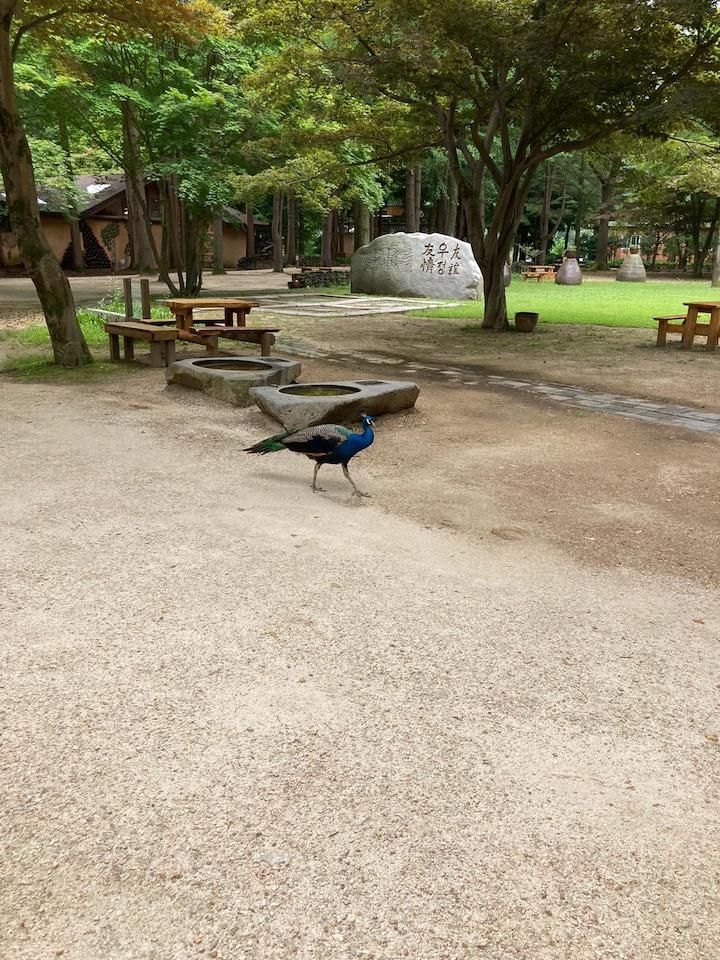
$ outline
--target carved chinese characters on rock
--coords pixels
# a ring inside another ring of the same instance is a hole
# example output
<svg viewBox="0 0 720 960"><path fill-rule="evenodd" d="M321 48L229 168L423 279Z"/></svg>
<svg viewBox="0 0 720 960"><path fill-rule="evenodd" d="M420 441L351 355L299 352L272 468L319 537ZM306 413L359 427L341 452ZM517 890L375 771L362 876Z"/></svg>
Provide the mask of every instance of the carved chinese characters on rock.
<svg viewBox="0 0 720 960"><path fill-rule="evenodd" d="M476 300L482 298L482 275L468 243L446 234L432 233L398 233L383 235L355 251L352 258L351 281L353 292L389 296L427 297L450 300Z"/></svg>
<svg viewBox="0 0 720 960"><path fill-rule="evenodd" d="M453 251L445 241L438 243L436 251L434 243L426 243L423 251L420 268L423 273L435 273L439 276L448 275L458 275L460 264L460 244L455 245Z"/></svg>

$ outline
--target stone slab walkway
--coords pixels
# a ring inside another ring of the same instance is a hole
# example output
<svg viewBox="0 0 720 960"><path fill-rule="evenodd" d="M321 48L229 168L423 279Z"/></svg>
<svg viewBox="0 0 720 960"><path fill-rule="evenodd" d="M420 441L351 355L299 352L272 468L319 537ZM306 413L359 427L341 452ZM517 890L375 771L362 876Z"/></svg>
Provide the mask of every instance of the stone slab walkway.
<svg viewBox="0 0 720 960"><path fill-rule="evenodd" d="M680 427L698 432L720 435L720 413L674 404L646 400L623 395L595 392L576 386L514 379L496 375L481 375L471 368L446 367L439 364L413 363L398 357L377 355L355 351L336 353L294 342L291 351L299 355L343 362L370 363L394 367L394 379L400 379L399 366L408 377L421 371L427 371L445 377L449 383L469 387L489 385L526 392L541 398L573 407L673 427Z"/></svg>
<svg viewBox="0 0 720 960"><path fill-rule="evenodd" d="M488 382L495 385L528 392L544 398L571 406L648 422L671 426L678 426L702 432L720 434L720 414L680 405L644 400L622 395L590 392L579 387L509 379L499 376L488 376Z"/></svg>
<svg viewBox="0 0 720 960"><path fill-rule="evenodd" d="M446 301L436 301L424 299L377 297L354 295L343 296L326 294L311 295L303 294L285 294L281 295L262 295L254 297L260 304L262 309L281 315L317 317L354 316L409 312L415 310L423 310L444 305L457 306L456 302L448 305Z"/></svg>

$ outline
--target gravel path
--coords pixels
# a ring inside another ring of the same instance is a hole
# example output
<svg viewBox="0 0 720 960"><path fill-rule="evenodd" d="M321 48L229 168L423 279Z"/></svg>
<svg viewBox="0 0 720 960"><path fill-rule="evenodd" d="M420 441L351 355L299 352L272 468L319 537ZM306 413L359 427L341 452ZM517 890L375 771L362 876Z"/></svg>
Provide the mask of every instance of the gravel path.
<svg viewBox="0 0 720 960"><path fill-rule="evenodd" d="M533 960L710 960L720 955L718 721L720 607L716 596L692 583L581 567L565 557L512 542L476 544L347 500L341 477L327 477L328 496L312 497L309 465L297 457L250 459L239 448L268 427L260 416L192 401L129 399L130 378L115 391L0 383L0 423L3 457L0 479L0 634L3 638L0 769L2 857L0 868L0 954L3 958L95 960L370 958Z"/></svg>

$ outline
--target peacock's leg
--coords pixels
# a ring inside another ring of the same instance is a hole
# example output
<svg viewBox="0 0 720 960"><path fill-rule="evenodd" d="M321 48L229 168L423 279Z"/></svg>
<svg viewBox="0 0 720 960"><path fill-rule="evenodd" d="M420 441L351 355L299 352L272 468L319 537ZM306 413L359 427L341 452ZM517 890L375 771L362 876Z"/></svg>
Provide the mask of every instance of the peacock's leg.
<svg viewBox="0 0 720 960"><path fill-rule="evenodd" d="M368 497L371 495L366 493L361 492L354 482L350 474L348 469L347 464L342 464L342 467L344 474L351 485L353 489L353 496L364 497Z"/></svg>
<svg viewBox="0 0 720 960"><path fill-rule="evenodd" d="M317 477L319 470L322 465L322 462L316 462L315 464L312 484L312 488L313 492L324 492L326 491L322 488L317 487Z"/></svg>

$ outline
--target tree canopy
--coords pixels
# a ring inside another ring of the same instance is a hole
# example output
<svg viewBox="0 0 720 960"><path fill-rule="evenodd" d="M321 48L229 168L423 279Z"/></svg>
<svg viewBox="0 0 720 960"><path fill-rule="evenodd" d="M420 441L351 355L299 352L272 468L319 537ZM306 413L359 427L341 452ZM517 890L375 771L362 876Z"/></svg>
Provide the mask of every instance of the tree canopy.
<svg viewBox="0 0 720 960"><path fill-rule="evenodd" d="M65 3L0 0L0 159L9 211L28 270L38 286L61 363L86 360L65 278L52 265L37 228L36 177L66 198L67 218L75 219L72 179L79 171L121 171L126 175L133 268L158 271L172 291L196 292L202 282L202 248L214 218L230 203L272 212L276 269L296 255L300 225L306 237L323 235L323 258L329 255L328 232L350 217L357 242L371 238L374 212L393 199L404 207L407 229L440 228L470 241L485 278L485 325L500 330L507 324L502 271L515 245L544 260L556 243L587 243L600 266L607 265L610 224L621 222L646 232L655 255L670 233L690 254L699 273L718 232L717 145L720 140L717 62L718 12L713 0L451 0L440 9L428 0L252 0L248 3L170 0L69 0ZM153 236L143 185L148 177L161 184L163 245Z"/></svg>

